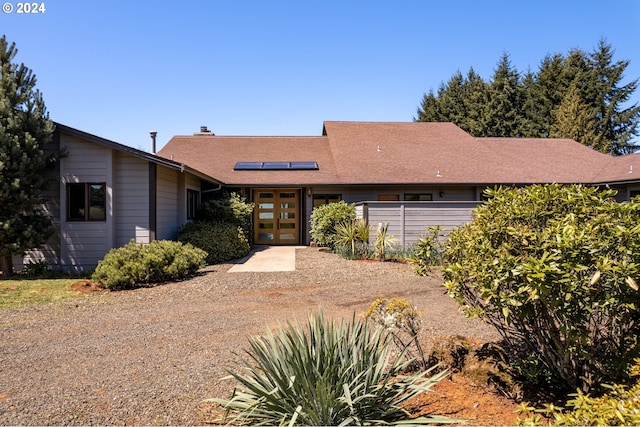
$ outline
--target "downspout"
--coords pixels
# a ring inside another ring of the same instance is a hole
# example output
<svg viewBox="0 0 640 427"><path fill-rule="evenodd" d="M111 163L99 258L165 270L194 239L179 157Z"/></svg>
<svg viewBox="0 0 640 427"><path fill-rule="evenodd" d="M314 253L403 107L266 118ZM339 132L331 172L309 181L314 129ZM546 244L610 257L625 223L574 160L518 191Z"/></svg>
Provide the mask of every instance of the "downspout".
<svg viewBox="0 0 640 427"><path fill-rule="evenodd" d="M206 193L219 191L222 187L223 184L219 184L217 188L205 190L201 191L201 193Z"/></svg>

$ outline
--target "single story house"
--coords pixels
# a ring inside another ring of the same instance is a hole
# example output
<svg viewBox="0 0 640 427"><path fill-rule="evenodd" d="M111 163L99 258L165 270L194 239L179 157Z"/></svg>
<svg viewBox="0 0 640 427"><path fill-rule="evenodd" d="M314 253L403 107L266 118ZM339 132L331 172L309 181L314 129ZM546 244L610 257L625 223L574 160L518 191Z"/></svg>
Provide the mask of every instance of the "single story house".
<svg viewBox="0 0 640 427"><path fill-rule="evenodd" d="M599 153L573 140L517 138L475 138L451 123L393 122L345 122L329 121L324 123L321 135L297 137L253 136L218 136L203 126L194 135L174 136L158 153L142 151L57 123L54 145L66 151L55 177L58 183L48 196L47 208L54 219L58 232L43 249L28 253L24 260L46 260L53 267L78 271L89 271L112 248L121 246L132 240L143 243L158 239L175 239L178 228L194 217L202 200L222 188L242 192L254 203L254 244L310 244L309 219L313 207L339 200L357 204L358 214L372 223L389 222L389 231L403 243L415 242L430 225L443 225L445 230L470 220L472 208L481 202L484 189L498 185L524 185L538 183L576 183L610 187L619 191L620 202L640 193L640 154L615 157Z"/></svg>
<svg viewBox="0 0 640 427"><path fill-rule="evenodd" d="M14 267L19 268L26 262L46 260L51 267L70 271L83 272L92 270L110 249L120 247L133 240L139 243L148 243L156 239L175 239L178 227L194 217L200 202L201 194L221 188L222 183L184 164L136 149L57 123L51 149L61 149L65 154L60 161L52 179L58 185L53 185L49 191L45 207L53 219L56 232L41 249L28 252L24 258L14 257Z"/></svg>

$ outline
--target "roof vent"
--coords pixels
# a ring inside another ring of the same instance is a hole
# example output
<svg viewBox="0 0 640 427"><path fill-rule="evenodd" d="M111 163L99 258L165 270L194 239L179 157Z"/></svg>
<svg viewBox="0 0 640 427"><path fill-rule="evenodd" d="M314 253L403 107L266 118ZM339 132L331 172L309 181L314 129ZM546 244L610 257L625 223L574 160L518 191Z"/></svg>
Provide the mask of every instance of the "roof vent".
<svg viewBox="0 0 640 427"><path fill-rule="evenodd" d="M197 132L193 134L195 135L214 135L212 131L209 130L207 126L200 126L200 132Z"/></svg>
<svg viewBox="0 0 640 427"><path fill-rule="evenodd" d="M156 154L156 143L157 131L151 131L149 132L151 139L151 152L152 154Z"/></svg>

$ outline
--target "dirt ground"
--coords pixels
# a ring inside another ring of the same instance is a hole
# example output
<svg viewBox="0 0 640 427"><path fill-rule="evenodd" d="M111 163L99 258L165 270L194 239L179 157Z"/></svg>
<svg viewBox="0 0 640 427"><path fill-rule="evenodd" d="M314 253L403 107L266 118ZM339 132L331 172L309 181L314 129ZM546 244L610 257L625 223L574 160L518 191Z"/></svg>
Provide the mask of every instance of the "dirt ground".
<svg viewBox="0 0 640 427"><path fill-rule="evenodd" d="M376 298L405 297L423 312L421 339L426 344L435 337L462 335L481 341L497 340L496 332L480 322L463 319L437 276L417 277L405 264L349 261L313 248L297 249L296 271L273 273L231 273L227 271L233 264L209 266L198 276L188 280L124 292L94 292L90 283L79 283L74 287L85 296L70 302L6 310L0 312L0 425L201 425L212 419L211 407L202 406L203 399L229 396L235 384L225 379L229 371L238 369L249 335L262 335L265 330L291 320L304 321L308 315L321 309L327 318L350 318L363 313ZM469 425L509 425L515 422L515 403L490 390L473 385L457 374L437 384L434 391L416 400L412 410L416 415L426 413L469 419Z"/></svg>
<svg viewBox="0 0 640 427"><path fill-rule="evenodd" d="M516 411L517 403L499 394L494 390L490 390L473 384L466 378L458 374L453 375L437 384L431 393L424 394L411 401L408 407L411 413L417 416L432 414L437 414L455 418L460 418L468 420L466 425L475 426L500 426L515 425L518 418Z"/></svg>

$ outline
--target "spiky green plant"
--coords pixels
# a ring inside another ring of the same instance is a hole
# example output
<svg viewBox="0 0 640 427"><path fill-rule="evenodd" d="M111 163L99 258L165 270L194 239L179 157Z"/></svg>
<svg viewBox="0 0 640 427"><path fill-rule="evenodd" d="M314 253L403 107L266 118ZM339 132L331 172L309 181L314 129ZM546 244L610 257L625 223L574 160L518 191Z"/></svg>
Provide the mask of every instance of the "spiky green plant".
<svg viewBox="0 0 640 427"><path fill-rule="evenodd" d="M392 235L388 234L389 222L385 223L379 223L377 228L376 239L374 244L375 248L376 258L380 261L384 261L387 257L387 250L393 247L396 242L396 238Z"/></svg>
<svg viewBox="0 0 640 427"><path fill-rule="evenodd" d="M447 423L461 421L441 416L433 416L410 419L410 414L402 405L410 398L429 389L448 375L446 371L434 374L435 366L422 373L409 376L401 374L409 364L401 355L394 357L389 347L391 337L354 315L351 321L327 322L321 313L309 316L307 325L289 322L275 332L267 331L266 337L250 338L249 361L244 360L245 374L230 373L240 383L230 399L208 399L222 405L225 409L221 422L246 425L362 425L400 423Z"/></svg>
<svg viewBox="0 0 640 427"><path fill-rule="evenodd" d="M370 231L369 226L367 221L363 219L354 219L341 222L335 225L335 229L336 233L335 238L336 247L349 248L348 257L353 258L368 258L368 243Z"/></svg>

